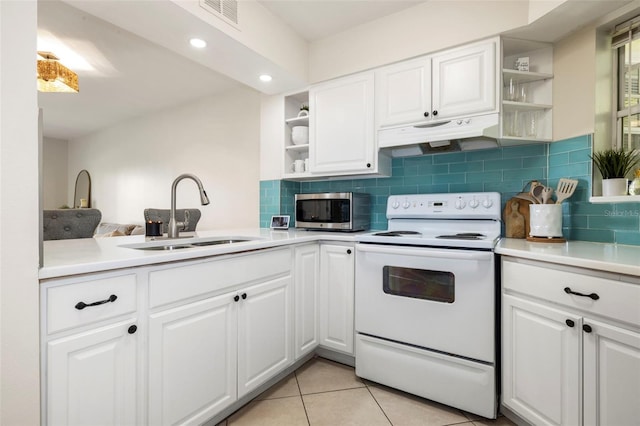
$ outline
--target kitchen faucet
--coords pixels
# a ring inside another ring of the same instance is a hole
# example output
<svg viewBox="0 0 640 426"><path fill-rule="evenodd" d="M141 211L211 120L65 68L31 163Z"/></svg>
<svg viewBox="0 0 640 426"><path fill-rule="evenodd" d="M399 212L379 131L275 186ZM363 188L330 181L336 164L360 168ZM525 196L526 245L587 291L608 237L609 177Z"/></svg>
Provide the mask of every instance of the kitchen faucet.
<svg viewBox="0 0 640 426"><path fill-rule="evenodd" d="M171 190L171 201L170 218L168 226L168 238L179 238L179 227L183 229L187 228L189 221L189 212L185 210L185 222L177 222L175 217L176 215L176 196L177 184L182 180L186 178L193 180L197 185L200 193L201 205L208 205L210 202L201 182L199 178L192 174L180 174L173 182Z"/></svg>

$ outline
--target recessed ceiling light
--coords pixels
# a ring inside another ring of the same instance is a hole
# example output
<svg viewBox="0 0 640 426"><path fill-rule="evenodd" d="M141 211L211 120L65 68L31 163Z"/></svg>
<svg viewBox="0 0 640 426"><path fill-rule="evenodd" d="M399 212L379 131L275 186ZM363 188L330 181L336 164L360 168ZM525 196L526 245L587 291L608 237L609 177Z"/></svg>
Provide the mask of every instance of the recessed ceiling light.
<svg viewBox="0 0 640 426"><path fill-rule="evenodd" d="M259 76L259 79L264 82L268 82L272 81L272 76L267 74L264 74Z"/></svg>
<svg viewBox="0 0 640 426"><path fill-rule="evenodd" d="M207 43L204 40L196 38L192 38L191 40L190 38L190 43L193 47L198 48L202 48L206 47Z"/></svg>

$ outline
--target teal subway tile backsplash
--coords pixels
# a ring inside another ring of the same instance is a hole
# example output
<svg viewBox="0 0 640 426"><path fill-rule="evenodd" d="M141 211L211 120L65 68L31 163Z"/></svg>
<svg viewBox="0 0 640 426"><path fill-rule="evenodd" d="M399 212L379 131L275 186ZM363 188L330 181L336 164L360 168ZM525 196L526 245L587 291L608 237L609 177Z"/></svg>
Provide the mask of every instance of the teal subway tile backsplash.
<svg viewBox="0 0 640 426"><path fill-rule="evenodd" d="M372 229L386 229L387 225L385 214L387 197L391 195L426 193L471 192L494 191L501 193L503 204L522 189L529 180L536 179L555 188L559 179L563 177L577 179L579 183L575 193L563 206L563 233L567 239L640 245L640 203L622 204L592 204L588 202L591 191L591 136L587 135L551 143L497 148L493 149L392 159L392 176L388 178L355 179L300 182L274 180L260 182L261 205L260 222L262 227L269 227L271 214L288 214L294 219L293 197L295 193L328 192L363 192L372 195Z"/></svg>

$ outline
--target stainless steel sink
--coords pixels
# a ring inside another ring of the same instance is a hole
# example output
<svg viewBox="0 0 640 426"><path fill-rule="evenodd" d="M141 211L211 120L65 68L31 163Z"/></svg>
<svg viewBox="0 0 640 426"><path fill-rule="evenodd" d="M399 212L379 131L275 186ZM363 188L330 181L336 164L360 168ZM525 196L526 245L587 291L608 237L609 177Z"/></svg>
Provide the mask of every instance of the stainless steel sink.
<svg viewBox="0 0 640 426"><path fill-rule="evenodd" d="M213 237L211 238L198 238L191 240L187 240L181 239L180 241L170 240L159 241L155 240L142 243L129 244L121 245L120 247L142 250L167 251L210 246L219 245L239 243L258 240L263 238L241 237Z"/></svg>

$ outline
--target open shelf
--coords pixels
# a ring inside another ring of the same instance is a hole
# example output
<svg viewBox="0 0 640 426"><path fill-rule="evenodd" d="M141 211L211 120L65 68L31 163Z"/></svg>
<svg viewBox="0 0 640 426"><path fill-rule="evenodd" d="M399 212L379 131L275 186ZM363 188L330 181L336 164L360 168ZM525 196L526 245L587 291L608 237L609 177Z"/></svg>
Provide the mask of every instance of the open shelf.
<svg viewBox="0 0 640 426"><path fill-rule="evenodd" d="M286 119L285 122L289 125L293 127L294 126L308 126L309 124L309 117L307 116L300 116L302 117L297 117Z"/></svg>
<svg viewBox="0 0 640 426"><path fill-rule="evenodd" d="M299 152L307 151L309 148L309 144L301 144L297 145L289 145L285 146L285 150L290 151L301 151Z"/></svg>
<svg viewBox="0 0 640 426"><path fill-rule="evenodd" d="M596 204L601 203L623 203L640 202L640 195L624 195L620 196L610 196L606 197L602 196L596 196L590 197L589 201Z"/></svg>
<svg viewBox="0 0 640 426"><path fill-rule="evenodd" d="M521 71L510 69L503 69L503 77L505 82L509 79L514 79L518 83L528 83L537 81L541 81L553 78L553 74L536 72Z"/></svg>
<svg viewBox="0 0 640 426"><path fill-rule="evenodd" d="M553 108L552 105L546 104L527 103L523 102L507 101L502 102L504 112L521 111L539 111Z"/></svg>

